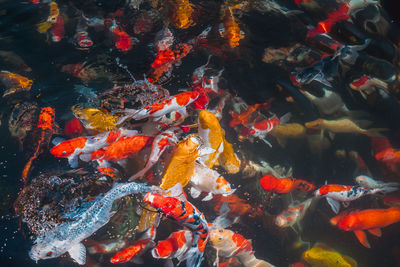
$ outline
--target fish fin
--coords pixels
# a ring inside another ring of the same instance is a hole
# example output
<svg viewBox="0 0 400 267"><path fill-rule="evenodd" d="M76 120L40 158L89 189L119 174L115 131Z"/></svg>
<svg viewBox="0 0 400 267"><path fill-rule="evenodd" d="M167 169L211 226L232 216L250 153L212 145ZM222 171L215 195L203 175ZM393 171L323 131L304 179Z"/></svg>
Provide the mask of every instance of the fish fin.
<svg viewBox="0 0 400 267"><path fill-rule="evenodd" d="M55 146L56 146L61 143L65 141L65 139L61 137L56 137L52 140L52 144Z"/></svg>
<svg viewBox="0 0 400 267"><path fill-rule="evenodd" d="M356 261L352 258L351 257L346 255L342 255L343 259L350 264L350 267L357 267L358 265Z"/></svg>
<svg viewBox="0 0 400 267"><path fill-rule="evenodd" d="M357 230L353 231L360 243L364 246L368 248L372 248L371 247L366 236L365 232L361 230Z"/></svg>
<svg viewBox="0 0 400 267"><path fill-rule="evenodd" d="M206 197L201 200L204 201L208 201L212 199L213 198L213 194L210 192Z"/></svg>
<svg viewBox="0 0 400 267"><path fill-rule="evenodd" d="M185 193L184 195L182 184L179 182L172 187L165 191L166 193L166 195L174 197L181 199L185 199L186 201Z"/></svg>
<svg viewBox="0 0 400 267"><path fill-rule="evenodd" d="M78 157L76 155L72 155L68 157L68 162L72 169L73 168L77 168L78 166Z"/></svg>
<svg viewBox="0 0 400 267"><path fill-rule="evenodd" d="M373 235L378 236L376 237L381 237L382 233L381 234L381 229L379 228L374 228L366 230Z"/></svg>
<svg viewBox="0 0 400 267"><path fill-rule="evenodd" d="M79 157L82 161L87 162L89 162L91 159L91 155L90 153L87 153L79 155Z"/></svg>
<svg viewBox="0 0 400 267"><path fill-rule="evenodd" d="M68 252L71 258L75 261L80 265L84 265L86 262L86 250L85 246L81 243L77 243L79 244L76 244L69 249Z"/></svg>
<svg viewBox="0 0 400 267"><path fill-rule="evenodd" d="M372 137L384 137L386 136L379 132L385 131L389 131L388 130L387 128L372 128L365 131L365 132L367 136Z"/></svg>
<svg viewBox="0 0 400 267"><path fill-rule="evenodd" d="M198 150L198 155L199 157L211 154L215 152L216 152L216 150L212 148L208 147L203 147Z"/></svg>
<svg viewBox="0 0 400 267"><path fill-rule="evenodd" d="M140 257L134 257L130 260L134 263L137 264L144 264L144 260Z"/></svg>
<svg viewBox="0 0 400 267"><path fill-rule="evenodd" d="M164 267L174 267L174 265L172 259L167 259L164 265Z"/></svg>
<svg viewBox="0 0 400 267"><path fill-rule="evenodd" d="M377 188L378 191L384 193L388 193L393 192L399 190L399 188L398 187L390 186L384 186L380 188Z"/></svg>
<svg viewBox="0 0 400 267"><path fill-rule="evenodd" d="M328 203L332 209L336 214L338 214L340 210L340 203L337 201L331 198L327 197L326 198L326 199Z"/></svg>
<svg viewBox="0 0 400 267"><path fill-rule="evenodd" d="M279 119L279 124L282 125L288 123L291 118L292 114L289 112L285 114Z"/></svg>
<svg viewBox="0 0 400 267"><path fill-rule="evenodd" d="M198 198L200 195L201 193L202 192L197 189L193 187L191 187L190 192L190 196L191 194L192 198Z"/></svg>
<svg viewBox="0 0 400 267"><path fill-rule="evenodd" d="M263 137L259 137L260 139L261 140L266 143L266 144L272 148L272 144L265 138Z"/></svg>

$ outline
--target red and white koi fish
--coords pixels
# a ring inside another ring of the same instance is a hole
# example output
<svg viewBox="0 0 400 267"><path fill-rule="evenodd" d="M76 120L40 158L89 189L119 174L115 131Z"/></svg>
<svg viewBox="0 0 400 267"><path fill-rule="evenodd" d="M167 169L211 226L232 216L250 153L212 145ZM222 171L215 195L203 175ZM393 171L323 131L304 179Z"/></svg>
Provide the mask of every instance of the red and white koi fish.
<svg viewBox="0 0 400 267"><path fill-rule="evenodd" d="M190 131L190 127L180 126L178 127L173 127L164 131L160 133L154 138L151 151L148 159L144 168L140 171L128 179L131 181L143 176L158 160L167 147L176 144L178 141L178 137L176 137L182 133Z"/></svg>
<svg viewBox="0 0 400 267"><path fill-rule="evenodd" d="M271 147L272 147L271 143L267 140L265 138L268 133L275 127L278 125L288 122L291 116L291 113L288 113L284 115L279 119L275 114L272 118L268 118L254 123L252 127L250 128L249 133L252 136L259 138Z"/></svg>
<svg viewBox="0 0 400 267"><path fill-rule="evenodd" d="M144 201L164 213L165 215L191 230L193 235L193 239L191 248L186 253L184 257L186 260L187 266L199 267L202 261L204 250L208 240L209 234L208 224L203 214L192 204L185 199L183 193L181 184L177 182L176 188L180 188L180 197L172 197L155 193L147 193L144 198Z"/></svg>
<svg viewBox="0 0 400 267"><path fill-rule="evenodd" d="M165 100L161 102L149 105L140 110L130 109L125 109L126 115L119 119L118 123L116 124L120 124L126 120L126 119L131 118L135 120L139 120L151 117L155 120L159 120L163 116L173 111L182 110L187 108L185 107L193 102L198 98L199 94L198 92L188 91L172 96Z"/></svg>
<svg viewBox="0 0 400 267"><path fill-rule="evenodd" d="M384 181L375 180L372 178L366 175L360 175L356 177L355 180L360 186L372 188L381 188L386 186L390 186L399 187L400 184L396 182L382 182Z"/></svg>
<svg viewBox="0 0 400 267"><path fill-rule="evenodd" d="M315 191L315 197L325 197L328 203L336 214L340 211L340 202L342 202L344 206L348 206L349 202L358 199L363 196L368 195L375 194L380 192L384 193L393 192L399 189L396 187L386 186L379 188L374 188L355 186L350 186L333 184L329 184L323 186Z"/></svg>
<svg viewBox="0 0 400 267"><path fill-rule="evenodd" d="M193 198L196 198L200 196L201 192L206 192L209 194L202 201L208 201L212 199L214 194L220 194L224 196L227 196L235 192L236 190L231 188L230 183L216 171L209 168L199 164L195 164L195 173L190 179L191 188L190 193Z"/></svg>
<svg viewBox="0 0 400 267"><path fill-rule="evenodd" d="M191 248L193 239L193 235L191 231L187 230L179 230L181 231L174 232L165 240L158 241L157 245L152 249L152 254L154 258L167 259L167 266L173 266L171 261L175 258L179 260L179 262L185 260L186 252Z"/></svg>
<svg viewBox="0 0 400 267"><path fill-rule="evenodd" d="M69 163L72 168L76 168L78 165L78 157L83 154L89 154L94 152L109 145L117 140L122 137L131 137L137 135L138 131L132 130L121 129L116 132L112 131L94 136L79 137L64 141L58 144L51 149L50 152L52 154L56 157L67 158Z"/></svg>
<svg viewBox="0 0 400 267"><path fill-rule="evenodd" d="M164 123L170 126L174 126L179 125L184 122L184 121L188 116L189 115L185 108L181 110L179 110L173 111L163 116L162 117L160 120L161 123Z"/></svg>
<svg viewBox="0 0 400 267"><path fill-rule="evenodd" d="M284 227L290 227L299 222L304 216L306 212L310 206L312 202L313 198L310 198L299 204L295 205L291 205L276 217L275 221L276 225L283 228Z"/></svg>
<svg viewBox="0 0 400 267"><path fill-rule="evenodd" d="M252 247L251 241L246 239L241 235L234 232L230 230L219 227L212 227L210 231L210 242L212 246L216 249L217 253L217 262L219 261L219 257L228 258L237 257L242 264L246 267L274 267L270 263L256 258Z"/></svg>
<svg viewBox="0 0 400 267"><path fill-rule="evenodd" d="M221 97L219 101L214 109L211 109L208 111L212 112L217 119L220 120L222 119L222 112L225 106L226 102L226 101L230 96L228 94L222 97Z"/></svg>
<svg viewBox="0 0 400 267"><path fill-rule="evenodd" d="M139 257L143 254L149 249L155 246L155 242L154 241L156 234L156 230L154 226L151 226L143 235L139 240L132 245L116 253L110 260L111 263L124 263L130 261L132 261L136 263L143 263L143 260Z"/></svg>

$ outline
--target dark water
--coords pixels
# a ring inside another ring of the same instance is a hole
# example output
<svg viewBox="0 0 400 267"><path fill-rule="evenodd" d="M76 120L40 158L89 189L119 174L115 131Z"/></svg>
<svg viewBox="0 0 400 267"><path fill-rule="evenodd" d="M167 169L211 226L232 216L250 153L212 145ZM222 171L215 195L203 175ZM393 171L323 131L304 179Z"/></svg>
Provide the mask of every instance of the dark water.
<svg viewBox="0 0 400 267"><path fill-rule="evenodd" d="M60 70L63 65L97 61L100 56L105 59L99 63L108 67L107 71L125 82L130 82L128 74L114 63L117 56L138 80L148 73L155 56L154 50L149 44L153 43L156 34L168 21L167 15L162 12L149 32L133 35L141 41L126 53L115 49L112 38L101 31L88 30L95 45L87 50L80 50L73 44L78 14L82 11L87 17L103 16L121 9L126 11L120 22L131 27L141 10L151 10L150 3L144 3L139 10L125 8L125 1L116 1L57 1L65 18L65 33L61 42L52 42L51 37L37 32L36 26L48 16L48 3L34 4L21 1L0 1L0 51L12 51L23 59L32 71L24 72L2 60L0 69L20 74L34 80L29 96L2 99L1 107L2 119L0 129L0 184L1 193L0 214L0 266L77 266L67 257L40 261L36 263L28 257L33 237L25 225L20 228L13 204L23 186L21 172L25 164L26 151L21 151L16 139L10 136L8 121L12 108L23 99L37 102L39 107L52 106L55 110L57 124L62 128L73 116L71 109L74 104L85 102L86 98L74 90L74 85L84 84L81 80ZM291 121L302 124L322 117L311 103L301 104L301 99L294 98L296 103L285 101L290 94L277 90L277 83L282 82L290 83L289 73L296 70L296 64L267 64L261 61L265 48L270 47L278 48L291 46L296 43L304 44L307 30L304 24L317 22L325 18L327 14L304 8L304 13L288 18L281 13L272 11L262 13L255 9L238 12L237 21L245 36L237 48L229 48L218 34L218 26L221 21L220 1L193 1L196 11L194 18L196 25L185 30L170 26L177 42L184 42L198 35L209 25L214 26L205 46L194 50L183 59L181 65L173 68L171 76L160 84L174 95L180 89L189 87L193 70L206 63L208 56L213 53L211 64L214 70L225 68L218 87L242 98L249 104L263 103L272 97L276 98L271 111L280 116L290 111L292 115ZM335 151L355 151L363 158L373 177L398 181L398 173L388 171L373 157L369 136L337 133L332 142L331 147L319 153L313 153L305 140L289 140L284 148L272 137L267 138L273 145L272 149L258 139L254 143L237 141L237 132L229 128L229 114L221 121L227 137L234 145L235 151L254 161L264 160L273 166L278 165L293 169L293 177L303 178L319 187L325 183L354 184L356 165L350 158L338 158ZM253 218L244 215L238 223L229 228L251 240L256 257L267 261L276 266L287 266L299 261L305 248L292 249L299 235L290 229L279 229L272 221L291 201L287 196L276 196L268 207L265 194L256 190L260 176L244 179L241 174L229 175L225 177L236 187L240 186L237 195L248 200L252 206L262 206L264 216ZM351 232L345 232L329 224L329 219L335 215L323 198L302 220L301 240L327 244L344 255L348 255L357 261L358 266L399 266L400 229L397 223L384 228L380 239L368 234L372 249L364 248ZM384 102L371 106L345 92L340 95L351 110L363 110L369 112L373 127L390 129L385 134L395 148L400 145L398 111L398 90L392 96L396 107L385 109L391 102ZM49 170L63 170L70 169L65 159L57 160L46 150L35 163L31 178ZM368 196L351 204L352 209L385 208L377 197ZM98 94L112 87L115 80L102 77L85 84ZM110 266L109 259L113 254L89 256L88 266ZM163 221L157 236L157 240L162 240L178 227L174 224ZM400 21L393 2L385 1L383 5L394 20L393 28ZM208 216L216 218L211 205L196 201L196 206ZM164 262L153 259L148 252L144 257L146 266L161 266ZM394 38L382 36L398 49L399 31L395 31ZM291 0L276 2L292 10L297 7ZM319 1L329 6L336 1ZM225 1L231 5L244 1ZM205 260L201 266L208 266ZM121 264L127 267L133 263ZM394 69L398 75L398 65Z"/></svg>

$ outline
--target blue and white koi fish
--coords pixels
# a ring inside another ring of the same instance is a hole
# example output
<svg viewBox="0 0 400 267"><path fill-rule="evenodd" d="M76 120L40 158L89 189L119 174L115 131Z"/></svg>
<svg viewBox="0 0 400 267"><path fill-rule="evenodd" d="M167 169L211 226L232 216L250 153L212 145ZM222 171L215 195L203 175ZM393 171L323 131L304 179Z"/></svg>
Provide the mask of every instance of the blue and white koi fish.
<svg viewBox="0 0 400 267"><path fill-rule="evenodd" d="M133 182L131 183L127 183L117 184L101 198L96 201L74 221L64 223L60 224L50 231L38 236L34 242L34 244L29 253L30 258L36 261L43 259L57 258L66 252L79 264L82 265L86 263L86 247L80 242L89 237L108 222L115 212L111 212L112 205L114 201L127 195L148 192L152 190L150 186Z"/></svg>

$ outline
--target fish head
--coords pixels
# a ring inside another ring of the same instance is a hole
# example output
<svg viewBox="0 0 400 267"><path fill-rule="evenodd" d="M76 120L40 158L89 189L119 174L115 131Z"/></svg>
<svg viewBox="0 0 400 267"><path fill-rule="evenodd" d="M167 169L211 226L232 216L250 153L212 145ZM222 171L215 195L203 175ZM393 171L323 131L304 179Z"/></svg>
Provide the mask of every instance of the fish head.
<svg viewBox="0 0 400 267"><path fill-rule="evenodd" d="M41 242L39 241L33 246L29 252L29 255L31 259L37 261L41 259L46 259L55 258L60 256L66 252L67 251L60 248L64 246L64 242L57 242L57 244L54 242Z"/></svg>
<svg viewBox="0 0 400 267"><path fill-rule="evenodd" d="M278 215L275 220L275 224L279 227L284 227L288 226L288 218L283 215Z"/></svg>
<svg viewBox="0 0 400 267"><path fill-rule="evenodd" d="M232 231L222 228L215 228L217 229L213 229L210 231L209 240L210 241L212 246L216 248L220 248L226 246L227 241L229 244L229 240L231 240L233 233Z"/></svg>
<svg viewBox="0 0 400 267"><path fill-rule="evenodd" d="M231 186L230 184L224 177L220 176L216 179L216 188L218 192L219 192L225 196L232 194L235 190L231 188Z"/></svg>
<svg viewBox="0 0 400 267"><path fill-rule="evenodd" d="M172 216L176 214L180 215L183 211L181 206L182 206L179 199L174 197L167 197L160 194L147 193L144 199L145 202L156 208L160 210L164 213Z"/></svg>
<svg viewBox="0 0 400 267"><path fill-rule="evenodd" d="M351 231L355 228L358 223L357 221L357 217L353 214L349 214L351 215L346 216L340 220L337 224L338 227L342 230L347 231Z"/></svg>
<svg viewBox="0 0 400 267"><path fill-rule="evenodd" d="M265 175L265 176L261 178L259 182L260 182L261 187L266 191L273 191L275 189L277 182L276 183L277 179L275 176L271 175Z"/></svg>
<svg viewBox="0 0 400 267"><path fill-rule="evenodd" d="M54 155L55 157L59 157L66 158L72 155L76 150L84 147L86 143L87 139L84 137L80 137L73 139L62 142L55 146L50 150L50 153Z"/></svg>
<svg viewBox="0 0 400 267"><path fill-rule="evenodd" d="M368 179L369 181L369 177L364 175L360 175L355 178L356 183L360 185L361 186L367 187L369 186Z"/></svg>

